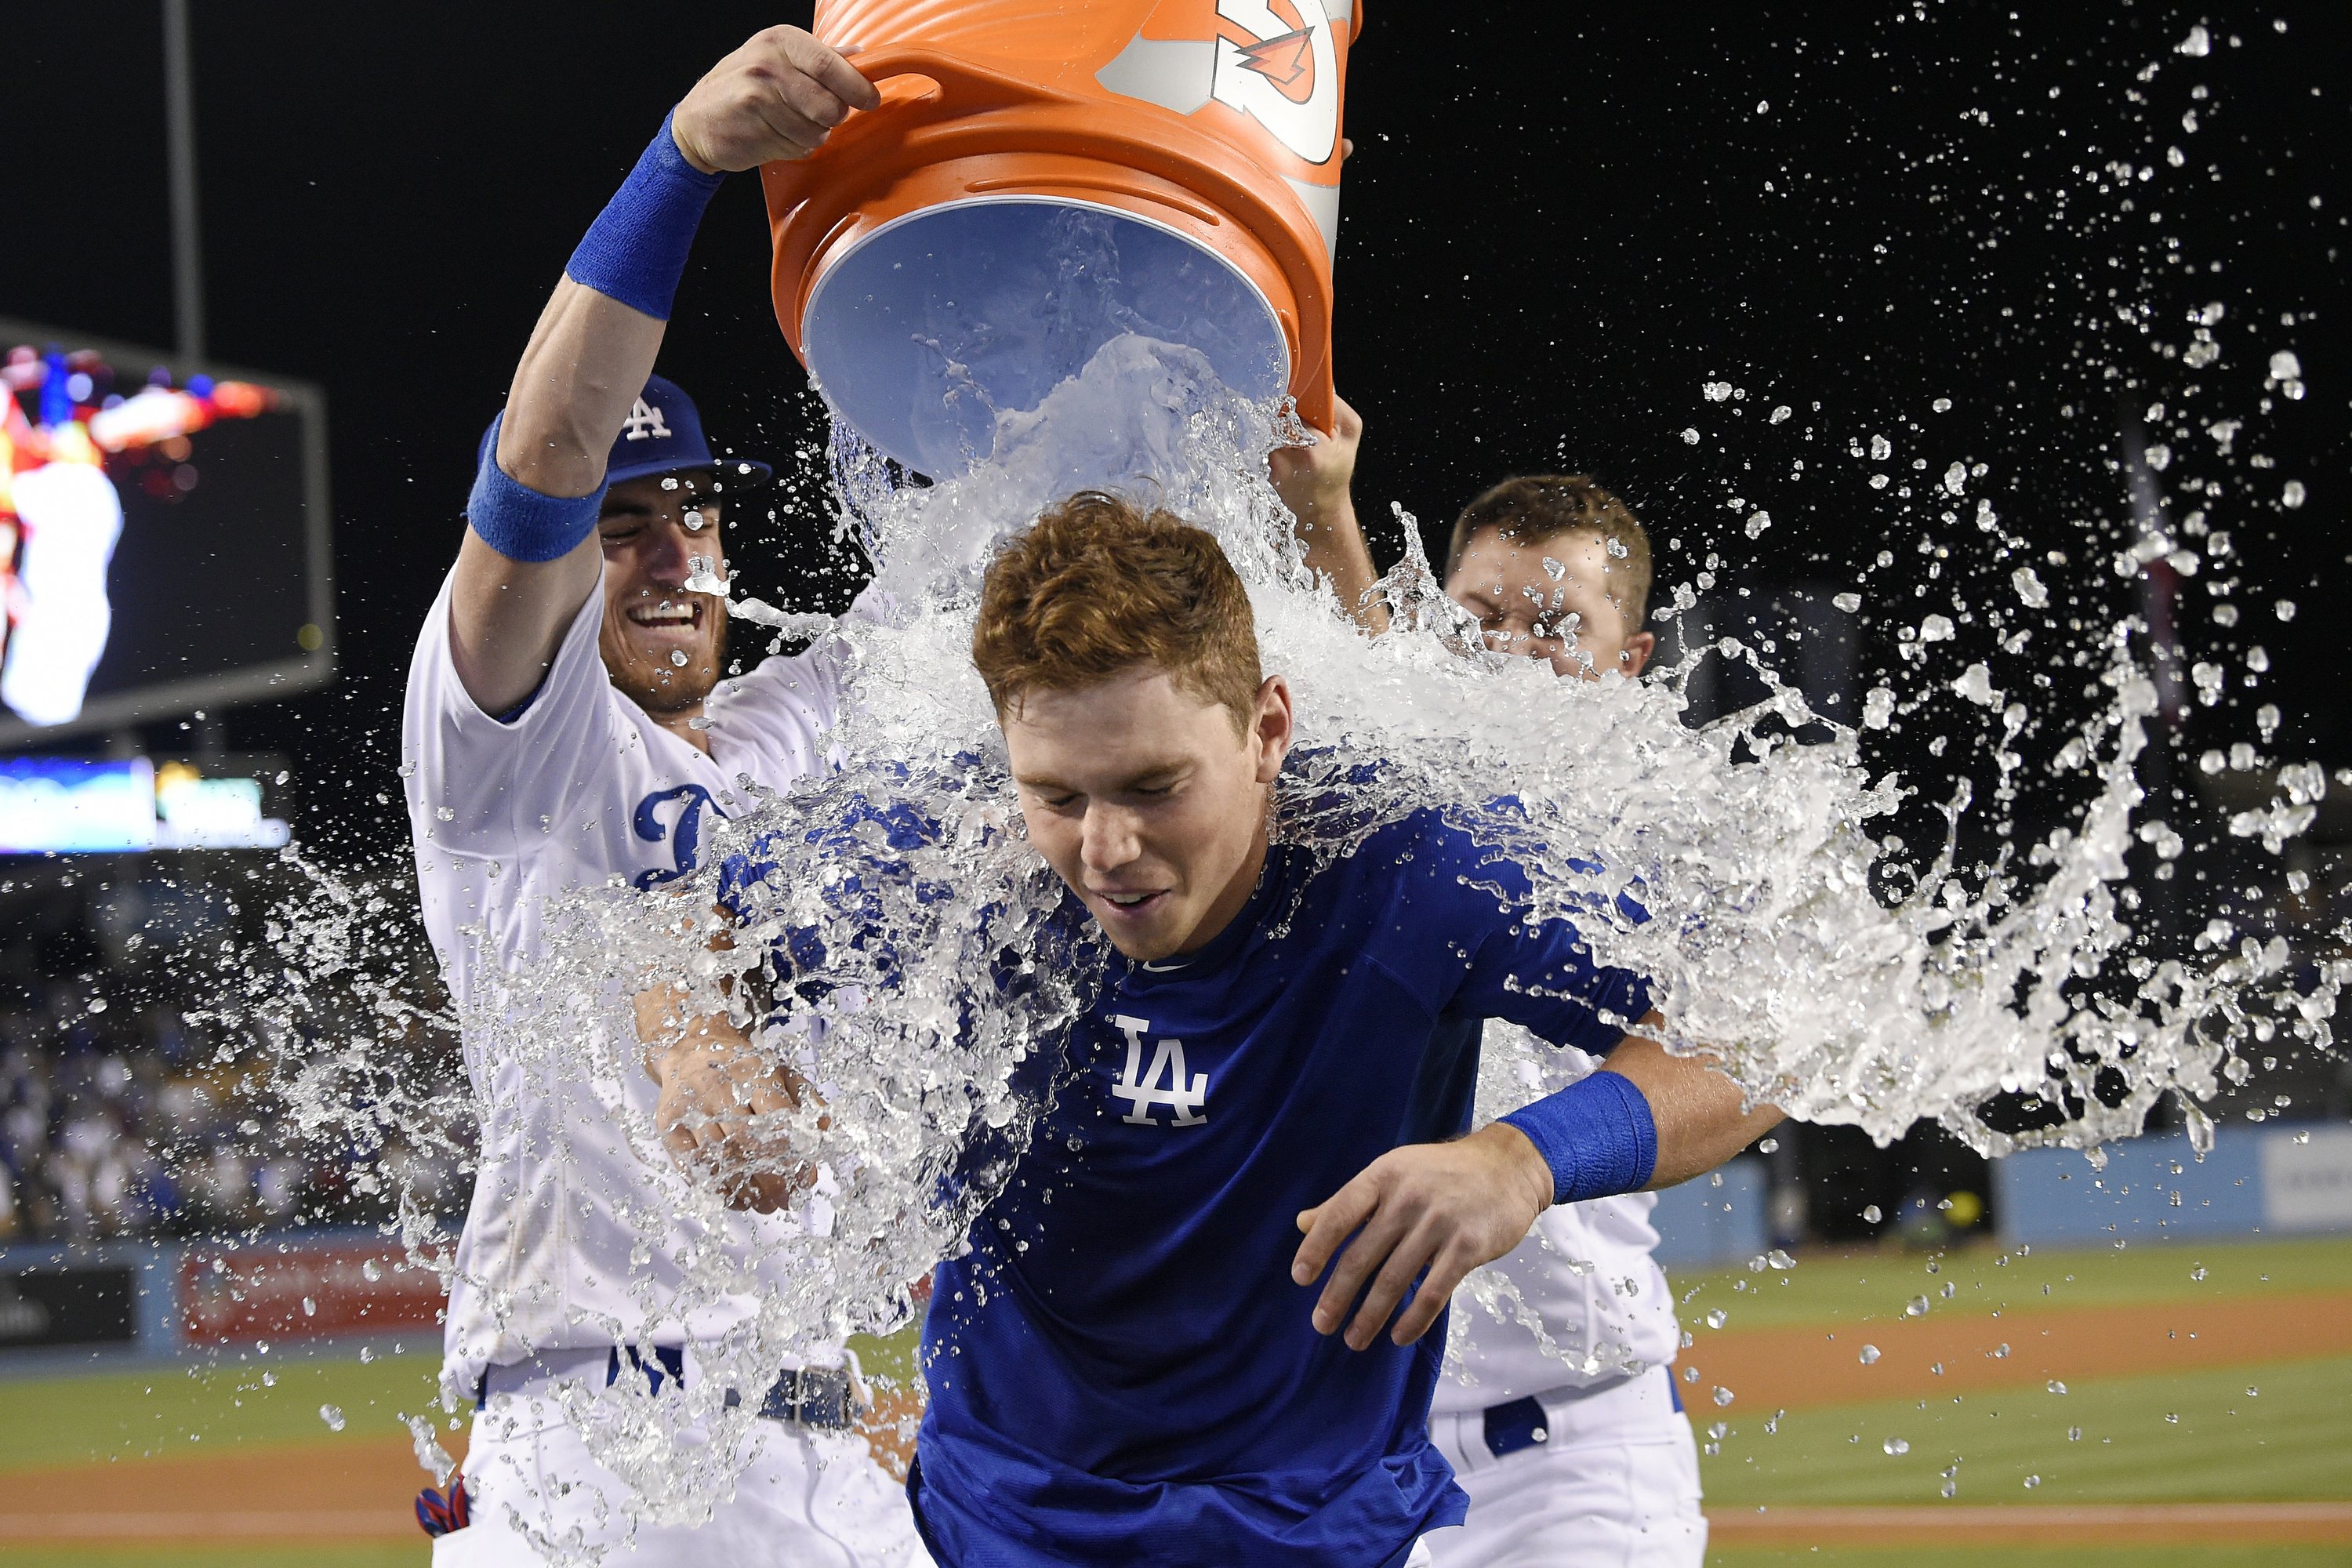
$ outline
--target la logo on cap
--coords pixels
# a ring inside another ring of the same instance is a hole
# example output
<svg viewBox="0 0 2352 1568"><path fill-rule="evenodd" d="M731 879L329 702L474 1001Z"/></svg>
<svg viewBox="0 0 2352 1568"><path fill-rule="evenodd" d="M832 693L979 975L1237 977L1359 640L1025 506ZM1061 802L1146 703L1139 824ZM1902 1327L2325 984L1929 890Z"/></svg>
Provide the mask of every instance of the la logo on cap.
<svg viewBox="0 0 2352 1568"><path fill-rule="evenodd" d="M656 437L667 438L672 433L664 421L662 411L658 406L649 405L641 395L635 402L624 426L624 438L634 441Z"/></svg>

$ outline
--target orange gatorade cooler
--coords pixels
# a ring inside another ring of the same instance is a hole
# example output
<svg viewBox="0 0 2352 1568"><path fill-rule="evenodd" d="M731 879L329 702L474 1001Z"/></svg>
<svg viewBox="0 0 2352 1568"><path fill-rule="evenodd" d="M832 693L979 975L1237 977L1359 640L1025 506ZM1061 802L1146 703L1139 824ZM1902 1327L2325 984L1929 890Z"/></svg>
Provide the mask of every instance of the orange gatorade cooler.
<svg viewBox="0 0 2352 1568"><path fill-rule="evenodd" d="M1113 335L1128 330L1200 350L1231 387L1256 397L1292 392L1308 423L1329 424L1332 255L1338 224L1345 58L1361 20L1355 0L819 0L814 28L878 85L882 107L850 118L811 159L762 169L774 245L772 293L782 330L837 413L887 455L927 475L953 475L992 449L996 414L1034 408Z"/></svg>

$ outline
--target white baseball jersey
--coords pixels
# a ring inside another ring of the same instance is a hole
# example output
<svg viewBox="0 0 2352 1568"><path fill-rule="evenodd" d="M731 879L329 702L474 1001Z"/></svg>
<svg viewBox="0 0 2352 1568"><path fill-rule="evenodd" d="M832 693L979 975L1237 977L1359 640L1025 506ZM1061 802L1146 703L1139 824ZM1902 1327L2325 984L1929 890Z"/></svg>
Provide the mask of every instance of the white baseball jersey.
<svg viewBox="0 0 2352 1568"><path fill-rule="evenodd" d="M728 814L750 805L739 779L776 790L820 763L819 739L841 701L843 658L835 647L764 661L748 674L723 679L707 704L709 755L663 728L611 684L599 653L602 586L583 603L539 691L510 722L485 714L464 689L452 664L448 628L451 586L445 581L417 645L405 699L403 752L424 919L462 1017L499 976L523 974L542 954L541 909L549 898L624 879L644 889L693 867L706 809ZM617 1034L545 1061L488 1060L480 1040L466 1038L467 1067L486 1117L474 1194L459 1246L445 1336L444 1386L469 1401L482 1368L554 1348L710 1340L753 1312L749 1294L678 1323L661 1316L689 1237L640 1237L642 1215L678 1213L679 1173L640 1158L624 1127L623 1111L649 1115L657 1088L645 1072L600 1069L598 1063L635 1061L629 1002L616 988L593 1010ZM731 1215L728 1246L747 1257L766 1227L794 1224L779 1216Z"/></svg>
<svg viewBox="0 0 2352 1568"><path fill-rule="evenodd" d="M1673 1362L1680 1336L1666 1279L1651 1253L1659 1237L1650 1223L1656 1194L1642 1192L1555 1206L1543 1215L1527 1240L1489 1268L1507 1273L1562 1355L1580 1363L1591 1357L1607 1363L1588 1372L1544 1351L1533 1331L1515 1319L1497 1320L1461 1290L1452 1310L1463 1333L1461 1374L1440 1377L1433 1403L1433 1415L1466 1414L1555 1389L1621 1380L1628 1358L1652 1367ZM1477 1122L1577 1080L1601 1065L1580 1050L1538 1045L1545 1066L1540 1081L1496 1093L1497 1074L1483 1073ZM1505 1026L1488 1024L1488 1042Z"/></svg>

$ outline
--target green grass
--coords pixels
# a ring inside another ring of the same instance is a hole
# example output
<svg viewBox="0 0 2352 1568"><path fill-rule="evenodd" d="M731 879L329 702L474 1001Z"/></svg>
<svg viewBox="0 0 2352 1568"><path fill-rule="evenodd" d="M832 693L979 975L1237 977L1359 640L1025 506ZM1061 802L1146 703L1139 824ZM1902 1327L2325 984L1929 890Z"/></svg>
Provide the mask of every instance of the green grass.
<svg viewBox="0 0 2352 1568"><path fill-rule="evenodd" d="M383 1356L366 1365L347 1352L331 1357L259 1357L47 1378L0 1380L0 1471L164 1454L192 1454L247 1444L314 1445L362 1436L397 1436L403 1431L395 1413L423 1411L433 1405L438 1357L428 1355ZM343 1411L347 1426L340 1436L329 1430L319 1411L329 1403ZM264 1373L275 1377L274 1387L262 1384Z"/></svg>
<svg viewBox="0 0 2352 1568"><path fill-rule="evenodd" d="M848 1343L857 1356L861 1369L873 1380L887 1380L895 1386L905 1386L912 1377L920 1335L920 1322L911 1324L887 1338L860 1335L852 1336Z"/></svg>
<svg viewBox="0 0 2352 1568"><path fill-rule="evenodd" d="M1710 1550L1706 1558L1708 1568L2345 1568L2352 1563L2352 1546L2271 1544L2241 1546L2203 1544L2173 1546L2063 1547L1973 1546L1963 1548L1748 1548Z"/></svg>
<svg viewBox="0 0 2352 1568"><path fill-rule="evenodd" d="M2035 1387L1967 1394L1957 1401L1887 1401L1790 1413L1768 1435L1761 1411L1730 1422L1721 1455L1702 1459L1703 1484L1709 1507L1935 1502L1943 1469L1958 1459L1958 1500L1977 1503L2352 1500L2352 1357L2268 1366L2076 1383L2063 1396ZM1908 1441L1909 1452L1890 1458L1883 1447L1890 1436Z"/></svg>
<svg viewBox="0 0 2352 1568"><path fill-rule="evenodd" d="M1807 1255L1790 1270L1675 1273L1672 1279L1680 1312L1689 1325L1717 1307L1728 1312L1727 1329L1881 1321L1901 1316L1909 1298L1933 1295L1937 1311L1979 1314L2325 1291L2352 1292L2352 1239L2330 1238L2291 1241L2178 1241L2087 1250L2042 1251L2021 1257L1996 1247L1979 1247L1935 1258L1897 1252ZM1958 1288L1948 1301L1939 1294L1947 1282Z"/></svg>

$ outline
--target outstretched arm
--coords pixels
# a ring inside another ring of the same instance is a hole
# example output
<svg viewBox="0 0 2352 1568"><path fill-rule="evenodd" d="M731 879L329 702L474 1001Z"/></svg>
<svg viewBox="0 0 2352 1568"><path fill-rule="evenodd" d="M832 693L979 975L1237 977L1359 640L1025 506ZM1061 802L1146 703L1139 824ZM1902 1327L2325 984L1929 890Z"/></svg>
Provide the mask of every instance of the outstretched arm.
<svg viewBox="0 0 2352 1568"><path fill-rule="evenodd" d="M602 556L594 531L608 449L656 364L675 289L704 205L724 173L808 155L850 111L877 105L877 92L840 54L797 27L766 28L721 61L689 91L573 256L536 326L513 380L497 446L477 481L453 584L449 641L457 676L477 705L494 714L515 707L538 689L570 623L597 583Z"/></svg>
<svg viewBox="0 0 2352 1568"><path fill-rule="evenodd" d="M1387 629L1388 610L1372 591L1379 578L1352 503L1351 482L1362 432L1361 418L1349 404L1334 396L1334 430L1315 433L1311 447L1276 448L1268 461L1276 490L1292 511L1307 567L1330 580L1343 608L1367 630L1377 634Z"/></svg>
<svg viewBox="0 0 2352 1568"><path fill-rule="evenodd" d="M1325 1203L1297 1216L1305 1238L1293 1261L1293 1279L1305 1286L1331 1270L1312 1314L1317 1331L1328 1334L1346 1325L1345 1342L1358 1351L1368 1347L1412 1289L1414 1296L1391 1331L1395 1343L1412 1343L1431 1327L1466 1273L1509 1252L1553 1203L1678 1184L1723 1163L1782 1119L1774 1107L1746 1108L1738 1086L1699 1059L1671 1055L1655 1040L1629 1035L1593 1076L1515 1116L1451 1143L1409 1145L1381 1156Z"/></svg>

